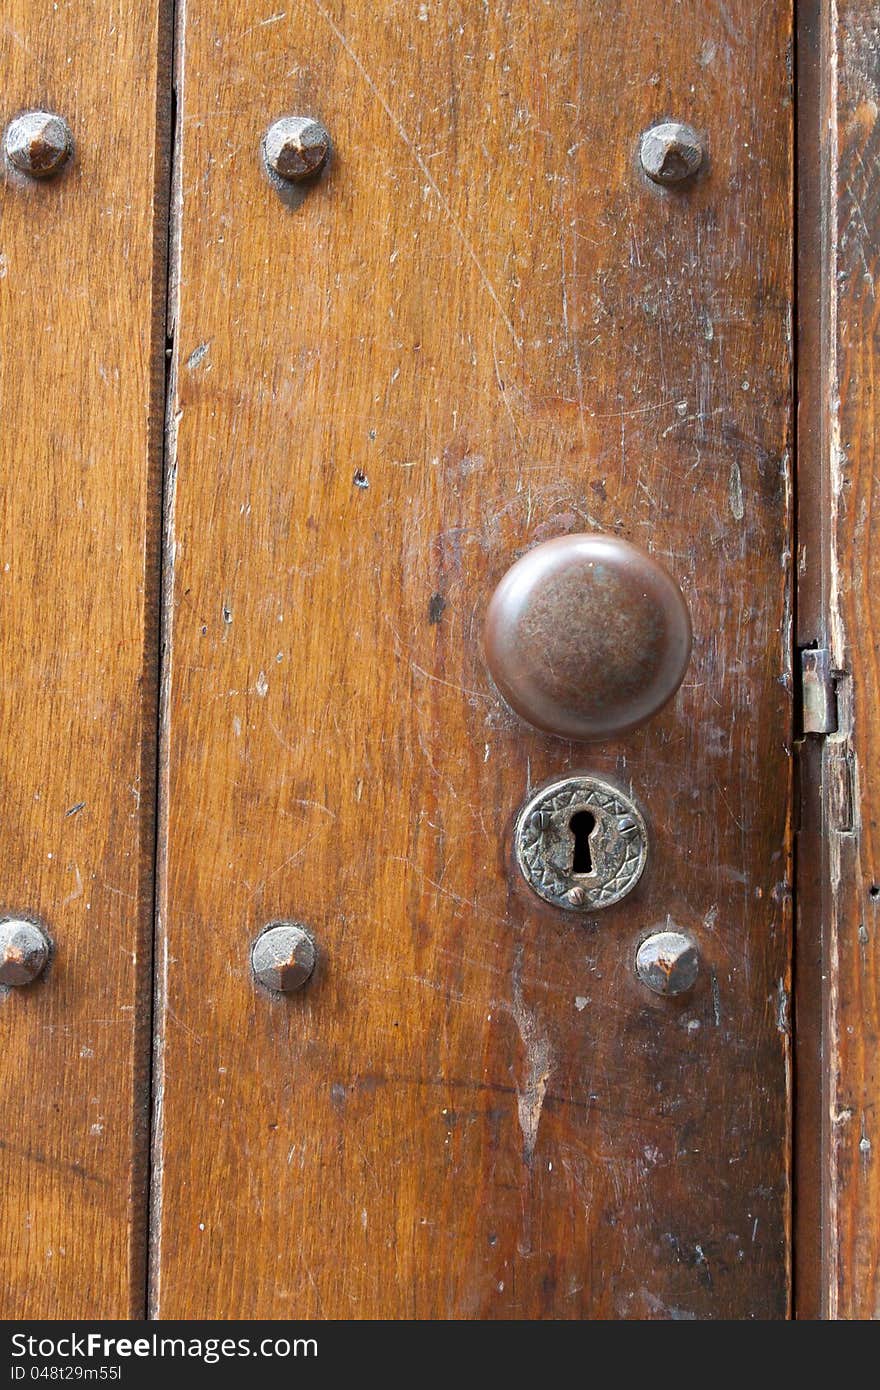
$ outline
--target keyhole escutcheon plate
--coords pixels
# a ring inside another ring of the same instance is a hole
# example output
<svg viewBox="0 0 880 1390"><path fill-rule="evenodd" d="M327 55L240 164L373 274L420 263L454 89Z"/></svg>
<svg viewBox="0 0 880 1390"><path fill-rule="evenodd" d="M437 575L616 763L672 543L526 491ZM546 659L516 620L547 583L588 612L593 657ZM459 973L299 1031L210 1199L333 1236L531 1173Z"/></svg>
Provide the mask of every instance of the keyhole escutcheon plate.
<svg viewBox="0 0 880 1390"><path fill-rule="evenodd" d="M518 814L515 829L515 856L519 868L532 890L549 903L568 910L587 912L613 905L634 889L645 868L648 848L646 823L636 803L621 790L595 777L579 775L552 782L531 795Z"/></svg>

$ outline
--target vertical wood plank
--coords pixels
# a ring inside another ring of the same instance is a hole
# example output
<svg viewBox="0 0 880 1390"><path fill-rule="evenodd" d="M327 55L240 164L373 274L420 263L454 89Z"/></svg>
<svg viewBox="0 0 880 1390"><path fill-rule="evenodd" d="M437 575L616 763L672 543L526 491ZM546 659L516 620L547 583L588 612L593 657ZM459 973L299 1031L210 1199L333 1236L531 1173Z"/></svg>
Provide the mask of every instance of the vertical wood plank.
<svg viewBox="0 0 880 1390"><path fill-rule="evenodd" d="M7 1318L129 1317L143 1310L156 700L158 532L162 398L161 318L164 304L163 165L157 158L161 4L64 3L46 6L9 0L0 32L4 124L21 110L43 106L67 117L77 142L74 163L57 179L38 184L6 169L0 221L0 769L3 789L3 854L0 907L39 914L56 946L46 976L28 988L3 990L0 1000L0 1164L4 1202L0 1312Z"/></svg>
<svg viewBox="0 0 880 1390"><path fill-rule="evenodd" d="M790 633L791 12L788 3L582 6L301 2L258 17L233 0L190 0L182 17L176 390L169 467L169 685L164 728L168 858L162 877L154 1313L164 1317L781 1317L787 1312ZM655 551L681 579L695 618L695 662L673 707L619 745L582 749L533 733L502 707L481 665L480 620L494 583L523 549L552 534L610 529ZM651 819L651 866L630 899L583 923L537 902L510 867L510 825L529 785L578 766L620 778ZM291 208L281 202L259 168L259 137L275 116L296 110L324 118L336 144L331 170ZM284 1001L261 995L248 977L248 948L259 927L276 916L304 919L320 942L319 972L304 994ZM710 168L689 193L667 194L644 182L634 162L640 130L663 115L688 119L708 136ZM704 969L695 995L676 1004L646 995L632 974L639 935L670 916L699 939Z"/></svg>
<svg viewBox="0 0 880 1390"><path fill-rule="evenodd" d="M795 614L795 646L829 648L830 572L827 538L830 482L827 465L828 409L827 371L830 309L828 238L830 230L822 199L829 180L829 107L831 74L827 65L830 12L823 0L807 0L797 8L796 100L797 112L797 238L796 333L797 355L796 540L798 557ZM796 1317L817 1318L822 1307L826 1240L824 1158L828 1106L821 1043L825 1027L824 932L829 910L828 833L821 789L824 748L820 737L800 737L797 742L796 927L794 964L795 1024L793 1281Z"/></svg>
<svg viewBox="0 0 880 1390"><path fill-rule="evenodd" d="M880 1032L878 917L880 910L880 852L877 823L880 679L878 673L875 607L880 574L871 536L873 509L880 504L876 464L880 434L875 396L877 341L876 289L880 208L876 171L880 150L878 66L880 59L880 7L865 0L843 0L822 6L820 63L825 79L820 125L813 141L824 176L819 194L826 235L822 245L822 357L802 362L805 388L821 396L821 441L815 465L826 503L815 545L799 557L810 592L824 589L830 647L838 672L839 732L825 742L816 794L822 796L825 839L819 917L811 920L822 935L823 1029L813 1042L822 1060L823 1107L819 1171L813 1175L822 1192L823 1245L818 1294L808 1311L831 1318L862 1319L880 1317L880 1072L877 1061Z"/></svg>

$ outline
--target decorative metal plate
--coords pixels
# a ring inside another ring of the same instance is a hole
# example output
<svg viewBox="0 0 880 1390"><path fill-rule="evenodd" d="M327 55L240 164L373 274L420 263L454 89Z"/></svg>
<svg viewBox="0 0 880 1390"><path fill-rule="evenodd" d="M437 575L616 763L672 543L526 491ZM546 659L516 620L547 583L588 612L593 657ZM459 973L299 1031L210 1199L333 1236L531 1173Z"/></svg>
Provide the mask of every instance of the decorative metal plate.
<svg viewBox="0 0 880 1390"><path fill-rule="evenodd" d="M572 776L548 785L533 795L522 808L515 826L516 861L530 887L546 901L564 909L586 912L616 904L637 885L647 861L647 833L644 819L634 802L618 789L591 776ZM585 835L583 813L588 813L594 824ZM577 831L571 827L574 817L582 816Z"/></svg>

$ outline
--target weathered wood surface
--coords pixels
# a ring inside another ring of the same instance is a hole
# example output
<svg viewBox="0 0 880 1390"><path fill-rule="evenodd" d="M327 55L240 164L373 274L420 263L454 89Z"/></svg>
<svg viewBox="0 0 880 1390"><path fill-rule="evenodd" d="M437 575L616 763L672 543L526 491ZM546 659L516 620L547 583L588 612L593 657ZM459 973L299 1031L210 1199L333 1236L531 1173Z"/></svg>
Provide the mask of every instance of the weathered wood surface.
<svg viewBox="0 0 880 1390"><path fill-rule="evenodd" d="M880 687L874 614L880 571L870 532L873 509L880 504L876 463L880 439L874 381L877 354L876 291L880 213L877 172L880 149L878 66L880 62L880 7L862 0L819 5L815 29L824 78L813 144L822 178L819 196L826 234L817 247L824 332L819 356L803 362L801 391L816 395L812 413L820 431L818 449L805 455L804 486L820 492L822 526L814 528L812 548L799 556L807 595L819 592L827 605L828 637L837 670L844 673L839 684L840 733L828 740L822 755L824 858L818 896L822 916L810 924L822 934L822 1110L817 1155L823 1236L818 1275L805 1311L831 1318L858 1319L880 1317L880 1121L878 912L880 908L877 820Z"/></svg>
<svg viewBox="0 0 880 1390"><path fill-rule="evenodd" d="M816 646L827 649L830 643L828 628L830 572L826 531L830 489L825 446L828 437L827 344L831 297L828 285L827 220L823 214L823 190L829 182L828 102L831 73L827 70L830 11L824 0L805 0L797 9L796 64L797 165L796 316L797 370L796 489L797 594L795 608L795 647L801 650ZM797 777L795 890L794 1013L795 1072L793 1142L793 1256L794 1309L798 1318L816 1318L822 1304L825 1233L824 1135L827 1097L823 1074L822 1039L825 1028L823 933L829 910L827 840L821 785L825 746L822 737L799 737L796 743Z"/></svg>
<svg viewBox="0 0 880 1390"><path fill-rule="evenodd" d="M157 391L154 325L164 289L153 282L155 219L158 5L37 6L29 0L9 0L0 32L4 124L21 110L43 105L67 116L76 138L76 161L58 179L41 184L5 171L0 226L0 538L0 772L3 789L1 907L39 913L50 929L56 952L44 978L28 988L0 990L0 1183L3 1193L0 1314L5 1317L125 1317L142 1310L145 1256L149 959L156 709L159 448L161 444L161 393Z"/></svg>
<svg viewBox="0 0 880 1390"><path fill-rule="evenodd" d="M282 11L189 0L181 40L179 253L169 490L168 693L164 737L168 858L161 870L154 1311L162 1317L779 1317L787 1313L790 706L789 635L790 6L782 2L591 7L295 3ZM621 744L584 750L530 732L502 708L482 668L479 622L493 585L522 549L547 536L595 527L622 533L663 557L687 590L697 638L693 666L673 706ZM534 899L509 864L511 821L529 785L580 766L631 786L652 823L651 865L637 893L584 925ZM286 110L322 116L336 143L332 168L295 208L285 207L262 175L257 149L266 124ZM257 993L247 972L250 940L274 916L305 920L321 942L319 975L302 995L281 1002ZM669 916L699 938L705 969L694 997L676 1005L646 994L632 976L639 934ZM633 163L640 130L670 114L707 133L710 169L689 194L658 191Z"/></svg>

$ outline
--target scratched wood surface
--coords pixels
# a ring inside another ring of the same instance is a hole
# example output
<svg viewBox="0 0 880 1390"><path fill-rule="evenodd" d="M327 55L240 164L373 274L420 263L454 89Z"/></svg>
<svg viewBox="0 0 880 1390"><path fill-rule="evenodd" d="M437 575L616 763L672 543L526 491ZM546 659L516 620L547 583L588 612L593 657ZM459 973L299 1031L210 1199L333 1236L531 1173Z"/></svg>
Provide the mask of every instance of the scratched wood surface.
<svg viewBox="0 0 880 1390"><path fill-rule="evenodd" d="M821 247L827 336L823 344L823 462L827 475L824 533L830 643L838 671L840 733L828 740L823 761L827 841L824 961L825 1023L822 1171L824 1237L817 1311L830 1318L863 1319L880 1317L880 1067L880 964L877 933L880 922L880 847L877 811L880 686L875 609L880 567L871 537L872 516L880 501L876 463L880 431L875 395L876 347L876 293L880 204L876 173L880 149L878 62L880 58L880 7L865 0L843 0L835 6L822 5L823 70L829 78L822 109L825 148L823 196L828 219L828 238Z"/></svg>
<svg viewBox="0 0 880 1390"><path fill-rule="evenodd" d="M789 4L482 5L470 0L264 6L190 0L180 19L176 368L168 478L168 689L162 734L167 820L161 877L152 1310L161 1317L642 1318L785 1317L788 1305L789 666L791 189ZM695 623L695 659L676 701L646 729L615 745L580 749L530 731L502 707L482 667L479 624L494 583L524 549L547 537L591 528L619 533L660 555L683 583ZM632 789L651 823L650 868L628 900L584 922L539 903L510 867L511 821L530 785L570 769L595 770ZM331 169L294 208L284 205L260 171L259 137L276 115L302 111L324 118L336 145ZM252 936L279 915L310 923L321 947L318 975L299 997L260 995L248 976ZM709 140L709 170L689 193L659 191L641 178L634 160L640 130L664 115L689 119ZM633 953L644 929L671 918L698 938L704 968L693 996L675 1004L647 994L633 978Z"/></svg>
<svg viewBox="0 0 880 1390"><path fill-rule="evenodd" d="M158 471L150 462L161 441L161 399L152 388L154 306L163 305L162 288L153 286L154 254L158 4L33 5L32 0L9 0L0 27L0 69L3 73L2 125L22 110L44 105L67 116L76 140L75 162L58 180L38 184L5 170L0 217L0 775L3 787L1 908L40 914L55 941L55 953L44 978L28 988L0 990L0 1185L4 1194L0 1240L0 1317L126 1317L143 1308L151 879L157 654ZM159 430L151 440L151 397Z"/></svg>

